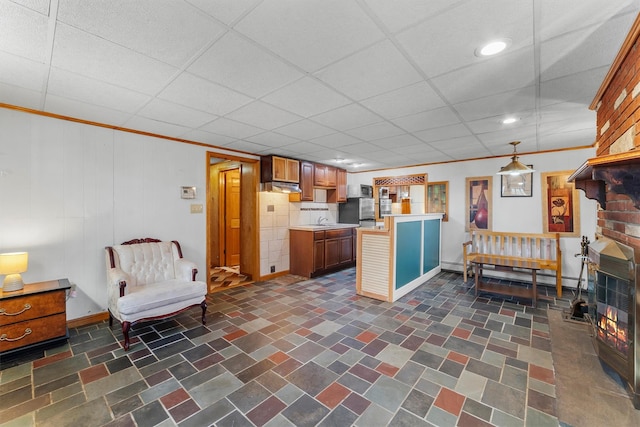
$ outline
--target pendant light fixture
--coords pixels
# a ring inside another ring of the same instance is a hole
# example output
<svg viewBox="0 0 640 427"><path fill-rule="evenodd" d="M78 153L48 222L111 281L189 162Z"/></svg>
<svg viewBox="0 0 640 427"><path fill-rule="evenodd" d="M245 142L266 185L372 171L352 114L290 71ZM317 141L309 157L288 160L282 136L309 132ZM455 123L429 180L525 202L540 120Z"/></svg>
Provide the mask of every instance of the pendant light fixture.
<svg viewBox="0 0 640 427"><path fill-rule="evenodd" d="M501 168L499 172L496 173L499 175L516 175L527 174L535 172L535 170L522 163L518 161L518 156L516 151L516 147L521 141L514 141L509 143L509 144L513 146L513 154L511 158L512 160L509 164Z"/></svg>

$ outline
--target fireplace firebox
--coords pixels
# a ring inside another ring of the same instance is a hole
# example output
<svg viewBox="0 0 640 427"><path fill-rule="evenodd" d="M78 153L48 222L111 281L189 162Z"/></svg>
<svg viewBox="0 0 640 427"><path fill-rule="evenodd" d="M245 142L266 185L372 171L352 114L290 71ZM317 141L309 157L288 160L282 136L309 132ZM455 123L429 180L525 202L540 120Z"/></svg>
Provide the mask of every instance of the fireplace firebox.
<svg viewBox="0 0 640 427"><path fill-rule="evenodd" d="M640 329L640 299L637 292L638 280L638 269L635 262L634 249L610 238L600 237L588 247L589 260L589 310L588 317L593 328L594 347L600 359L614 370L626 381L636 409L640 409L640 374L638 340Z"/></svg>

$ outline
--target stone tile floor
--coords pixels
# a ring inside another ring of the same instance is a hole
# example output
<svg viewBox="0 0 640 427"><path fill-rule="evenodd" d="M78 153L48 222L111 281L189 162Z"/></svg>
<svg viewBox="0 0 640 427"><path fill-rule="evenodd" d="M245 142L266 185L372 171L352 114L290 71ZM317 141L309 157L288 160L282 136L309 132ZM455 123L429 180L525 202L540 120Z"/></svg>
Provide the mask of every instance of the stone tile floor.
<svg viewBox="0 0 640 427"><path fill-rule="evenodd" d="M555 301L553 288L541 287L541 292L551 293L549 300L539 300L535 310L529 303L487 294L474 297L472 281L463 284L461 273L443 272L393 304L355 295L355 269L348 269L331 275L295 283L284 280L260 282L210 295L206 327L198 323L199 307L167 321L143 323L133 327L131 349L125 353L119 344L122 338L119 323L110 328L107 322L71 330L68 344L39 353L3 359L0 374L0 422L2 426L339 426L558 426L554 369L547 315L548 304L568 305L569 300Z"/></svg>

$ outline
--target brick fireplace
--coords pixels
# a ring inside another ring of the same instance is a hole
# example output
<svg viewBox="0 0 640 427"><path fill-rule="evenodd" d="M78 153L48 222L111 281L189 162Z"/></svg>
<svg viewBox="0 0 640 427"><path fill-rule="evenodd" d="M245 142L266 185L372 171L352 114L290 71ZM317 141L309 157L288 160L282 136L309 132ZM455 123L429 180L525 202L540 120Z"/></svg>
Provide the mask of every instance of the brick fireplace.
<svg viewBox="0 0 640 427"><path fill-rule="evenodd" d="M595 241L589 246L590 272L590 286L589 317L594 328L594 345L600 359L616 371L627 383L636 409L640 409L640 279L640 149L640 14L622 46L590 107L597 113L596 157L588 160L568 178L590 198L599 201Z"/></svg>

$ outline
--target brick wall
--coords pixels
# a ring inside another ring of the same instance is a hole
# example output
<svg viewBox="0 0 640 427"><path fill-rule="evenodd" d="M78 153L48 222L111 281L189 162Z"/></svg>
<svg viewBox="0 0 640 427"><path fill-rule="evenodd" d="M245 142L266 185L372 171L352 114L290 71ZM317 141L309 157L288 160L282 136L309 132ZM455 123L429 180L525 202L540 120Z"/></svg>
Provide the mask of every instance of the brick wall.
<svg viewBox="0 0 640 427"><path fill-rule="evenodd" d="M633 35L637 39L631 40L627 39L623 47L627 52L603 93L597 106L597 149L596 153L598 157L631 151L636 149L640 150L640 41L635 30L638 20L628 37ZM636 254L640 254L640 210L634 207L633 203L627 195L614 193L607 188L606 201L606 209L598 211L598 220L597 229L599 233L636 249Z"/></svg>

